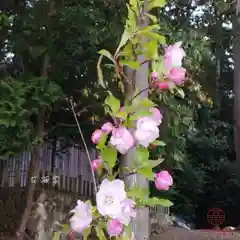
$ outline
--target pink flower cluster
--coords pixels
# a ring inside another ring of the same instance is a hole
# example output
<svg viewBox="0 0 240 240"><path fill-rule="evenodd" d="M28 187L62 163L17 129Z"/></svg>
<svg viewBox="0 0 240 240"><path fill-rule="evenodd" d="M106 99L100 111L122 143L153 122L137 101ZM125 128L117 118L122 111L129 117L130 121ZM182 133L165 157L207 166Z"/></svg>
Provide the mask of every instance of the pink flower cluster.
<svg viewBox="0 0 240 240"><path fill-rule="evenodd" d="M152 114L152 116L145 117L141 117L137 120L136 124L136 128L132 133L126 127L122 126L115 127L112 123L108 122L104 124L101 128L94 131L91 138L93 143L98 144L104 134L110 134L111 132L110 144L116 148L121 154L125 154L133 147L137 144L147 147L154 141L159 137L159 126L162 121L162 115L160 111L156 108L151 108L150 111ZM92 164L94 170L97 170L97 166L100 166L101 160L99 159L95 159Z"/></svg>
<svg viewBox="0 0 240 240"><path fill-rule="evenodd" d="M127 194L125 190L125 185L123 181L118 179L111 181L104 179L101 184L98 192L96 197L97 207L98 212L104 217L108 217L108 221L107 228L108 233L111 237L115 236L119 236L120 234L124 234L124 226L128 226L131 220L136 217L136 213L135 208L136 203L132 199L127 198ZM91 205L89 203L78 200L77 205L71 212L74 214L70 219L71 229L76 232L81 233L87 228L89 227L92 221L93 217L91 209Z"/></svg>
<svg viewBox="0 0 240 240"><path fill-rule="evenodd" d="M175 84L175 85L179 85L183 84L185 80L186 70L186 69L182 67L182 61L186 54L182 48L181 46L182 42L178 42L174 44L169 46L165 49L164 60L164 64L163 62L164 68L164 74L160 74L157 72L152 72L152 78L153 84L157 87L162 90L166 90L169 89L170 83L171 82ZM163 80L167 77L167 81Z"/></svg>
<svg viewBox="0 0 240 240"><path fill-rule="evenodd" d="M129 225L132 219L136 217L135 207L136 203L132 200L128 198L125 189L125 185L123 181L119 179L112 180L104 179L101 184L96 195L96 206L98 211L104 218L108 219L107 227L107 231L110 237L124 236L133 240L134 238L133 234L126 233L123 228ZM125 154L132 148L137 145L142 146L146 148L150 147L159 136L159 126L162 122L162 113L156 108L149 108L149 116L139 117L136 121L136 127L131 131L122 125L123 119L118 125L107 122L99 129L95 130L92 135L91 139L94 144L99 144L103 136L110 135L111 133L109 144L117 149L121 154ZM184 51L181 47L181 41L170 46L165 49L164 60L164 72L161 76L158 72L152 72L152 79L155 86L162 90L168 90L171 82L177 85L183 84L185 79L186 71L182 66L182 58L186 55ZM83 202L79 200L76 207L71 211L73 215L70 219L70 224L73 231L81 233L90 226L94 216L92 212L91 204L87 202ZM158 190L168 190L173 184L173 179L168 171L163 170L155 174L155 185ZM92 168L95 172L102 166L103 162L100 156L98 158L92 161ZM125 111L122 107L119 111Z"/></svg>
<svg viewBox="0 0 240 240"><path fill-rule="evenodd" d="M127 198L127 194L125 190L125 185L123 181L118 179L111 181L104 179L101 184L96 196L97 208L98 212L103 216L108 218L107 230L110 237L112 237L126 234L124 231L124 226L128 226L131 220L136 217L135 205L137 204L132 200ZM78 200L77 202L77 206L71 211L74 215L70 218L71 229L76 232L81 233L87 228L89 227L93 219L91 207L89 203ZM172 187L173 181L171 175L166 171L162 171L157 173L155 183L156 187L161 190L168 190L171 185ZM134 239L133 235L131 239Z"/></svg>

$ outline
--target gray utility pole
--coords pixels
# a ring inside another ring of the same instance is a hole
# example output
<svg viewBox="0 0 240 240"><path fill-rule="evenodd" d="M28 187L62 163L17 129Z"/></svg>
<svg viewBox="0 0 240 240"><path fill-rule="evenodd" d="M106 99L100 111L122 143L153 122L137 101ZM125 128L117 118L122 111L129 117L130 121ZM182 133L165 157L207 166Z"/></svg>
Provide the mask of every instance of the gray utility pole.
<svg viewBox="0 0 240 240"><path fill-rule="evenodd" d="M148 97L148 91L141 91L148 88L148 80L149 66L148 62L144 63L136 72L131 69L127 69L126 73L128 78L131 82L127 87L127 98L131 100L133 96L136 89L141 93L137 98L144 98ZM149 207L143 207L138 209L136 218L133 222L132 227L134 234L136 240L148 240L150 233L149 229L150 225L149 216ZM149 188L149 183L147 179L142 176L138 174L133 175L129 176L124 179L127 186L132 187L135 185L142 188ZM134 157L135 153L135 149L131 149L122 159L121 162L121 167L131 167ZM148 18L139 19L139 23L140 27L144 27L148 25ZM138 62L144 62L145 58L144 56L138 56ZM146 11L147 7L148 0L144 0L144 11ZM141 41L145 41L143 38Z"/></svg>

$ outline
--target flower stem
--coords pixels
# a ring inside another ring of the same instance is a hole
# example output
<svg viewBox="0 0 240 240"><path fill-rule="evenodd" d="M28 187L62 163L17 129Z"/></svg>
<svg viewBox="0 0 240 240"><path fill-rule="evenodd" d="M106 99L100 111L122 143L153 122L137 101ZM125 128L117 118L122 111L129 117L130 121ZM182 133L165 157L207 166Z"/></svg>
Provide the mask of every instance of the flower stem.
<svg viewBox="0 0 240 240"><path fill-rule="evenodd" d="M134 101L133 100L144 92L149 90L151 88L147 87L149 88L146 88L140 91L134 96L130 99L130 102Z"/></svg>
<svg viewBox="0 0 240 240"><path fill-rule="evenodd" d="M69 103L73 114L77 125L78 130L80 134L81 138L83 142L84 147L87 155L90 167L93 180L94 188L95 196L97 193L97 187L95 175L93 170L91 166L91 162L92 162L91 158L86 142L84 138L83 133L80 126L79 122L77 118L76 111L75 113L74 106L72 100L73 99L69 99Z"/></svg>

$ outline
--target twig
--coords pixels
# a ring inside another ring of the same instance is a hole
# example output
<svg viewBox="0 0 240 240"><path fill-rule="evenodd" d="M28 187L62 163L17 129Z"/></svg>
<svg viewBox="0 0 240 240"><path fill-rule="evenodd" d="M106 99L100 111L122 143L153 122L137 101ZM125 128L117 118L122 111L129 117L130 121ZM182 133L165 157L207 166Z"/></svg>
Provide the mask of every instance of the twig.
<svg viewBox="0 0 240 240"><path fill-rule="evenodd" d="M130 99L131 102L142 93L145 91L149 90L149 88L146 88L142 90L134 96L133 96L131 100Z"/></svg>
<svg viewBox="0 0 240 240"><path fill-rule="evenodd" d="M139 64L142 65L148 62L150 60L144 60L144 61Z"/></svg>
<svg viewBox="0 0 240 240"><path fill-rule="evenodd" d="M87 145L82 132L79 122L77 118L76 111L75 113L74 106L72 100L73 99L69 99L69 103L73 114L79 131L81 138L83 142L84 146L88 159L90 167L93 180L95 195L97 194L97 186L94 172L91 166L91 160L92 162L91 158Z"/></svg>

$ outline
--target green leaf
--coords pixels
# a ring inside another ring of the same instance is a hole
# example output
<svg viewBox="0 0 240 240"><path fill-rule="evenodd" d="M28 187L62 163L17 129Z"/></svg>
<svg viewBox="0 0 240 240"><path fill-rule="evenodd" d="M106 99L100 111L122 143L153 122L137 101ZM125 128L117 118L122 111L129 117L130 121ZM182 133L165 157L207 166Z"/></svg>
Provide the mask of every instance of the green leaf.
<svg viewBox="0 0 240 240"><path fill-rule="evenodd" d="M153 107L157 105L149 99L147 98L145 98L141 100L139 104L141 106L149 107Z"/></svg>
<svg viewBox="0 0 240 240"><path fill-rule="evenodd" d="M143 198L141 202L146 205L149 206L153 206L160 205L164 207L169 207L173 206L173 204L170 200L166 199L158 198L154 197L152 198L144 199Z"/></svg>
<svg viewBox="0 0 240 240"><path fill-rule="evenodd" d="M97 67L98 81L100 85L104 88L106 88L106 86L103 79L103 73L101 68L101 64L103 57L103 55L101 55L98 60Z"/></svg>
<svg viewBox="0 0 240 240"><path fill-rule="evenodd" d="M165 6L166 2L165 0L152 0L150 1L149 2L147 8L148 11L152 10L154 8L160 7L161 8Z"/></svg>
<svg viewBox="0 0 240 240"><path fill-rule="evenodd" d="M105 104L109 106L110 107L112 112L114 115L119 112L120 106L120 101L112 95L109 95L105 100Z"/></svg>
<svg viewBox="0 0 240 240"><path fill-rule="evenodd" d="M69 232L70 230L70 228L68 224L63 224L62 227L62 231L65 232Z"/></svg>
<svg viewBox="0 0 240 240"><path fill-rule="evenodd" d="M144 166L146 167L142 167L137 170L137 172L147 178L148 180L153 181L154 179L155 174L153 172L152 167L148 166Z"/></svg>
<svg viewBox="0 0 240 240"><path fill-rule="evenodd" d="M155 39L156 40L161 44L164 45L162 44L166 44L166 38L163 36L157 33L151 32L145 32L143 33L142 33L145 37L151 40L151 39Z"/></svg>
<svg viewBox="0 0 240 240"><path fill-rule="evenodd" d="M137 147L136 150L136 158L139 163L144 163L148 161L149 159L149 152L147 148L141 147Z"/></svg>
<svg viewBox="0 0 240 240"><path fill-rule="evenodd" d="M136 186L134 186L127 192L127 196L130 198L133 198L142 199L146 198L148 195L149 194L148 189L144 188L140 188Z"/></svg>
<svg viewBox="0 0 240 240"><path fill-rule="evenodd" d="M160 29L160 28L159 24L153 24L155 25L151 25L143 28L137 33L141 34L145 33L154 32Z"/></svg>
<svg viewBox="0 0 240 240"><path fill-rule="evenodd" d="M87 240L89 235L90 235L91 231L91 227L90 227L86 229L85 229L83 233L83 240Z"/></svg>
<svg viewBox="0 0 240 240"><path fill-rule="evenodd" d="M61 232L57 231L59 232L54 232L54 234L52 240L60 240L60 238Z"/></svg>
<svg viewBox="0 0 240 240"><path fill-rule="evenodd" d="M103 49L98 52L98 53L106 57L113 62L114 62L114 59L111 53L108 51L104 49Z"/></svg>
<svg viewBox="0 0 240 240"><path fill-rule="evenodd" d="M119 111L116 115L115 113L115 117L118 117L123 119L126 120L126 119L128 115L129 114L125 111Z"/></svg>
<svg viewBox="0 0 240 240"><path fill-rule="evenodd" d="M150 160L148 161L148 165L152 167L153 168L161 164L164 160L165 159L158 159L156 160Z"/></svg>
<svg viewBox="0 0 240 240"><path fill-rule="evenodd" d="M97 149L99 149L100 150L104 148L107 140L108 135L104 133L101 137L101 138L97 146L96 145Z"/></svg>
<svg viewBox="0 0 240 240"><path fill-rule="evenodd" d="M133 47L131 42L128 42L124 48L123 51L118 54L120 57L121 55L124 56L125 58L129 58L131 59L134 55Z"/></svg>
<svg viewBox="0 0 240 240"><path fill-rule="evenodd" d="M179 95L183 100L185 96L184 90L183 92L183 89L179 88L175 88L176 90L177 95Z"/></svg>
<svg viewBox="0 0 240 240"><path fill-rule="evenodd" d="M127 30L126 29L122 35L120 43L117 49L116 54L120 51L120 50L128 41L131 37L133 35Z"/></svg>
<svg viewBox="0 0 240 240"><path fill-rule="evenodd" d="M122 47L124 47L132 37L134 32L136 31L137 26L137 22L138 18L137 13L139 12L138 9L138 2L135 1L137 0L132 0L130 1L130 5L128 4L127 3L128 14L128 18L125 25L124 31L121 38L119 45L116 51L115 55L119 55L118 54Z"/></svg>
<svg viewBox="0 0 240 240"><path fill-rule="evenodd" d="M106 240L106 238L104 234L103 229L98 226L96 226L96 232L97 236L99 239L100 240Z"/></svg>
<svg viewBox="0 0 240 240"><path fill-rule="evenodd" d="M111 169L115 166L117 159L117 150L115 148L111 147L108 147L104 148L101 152L101 156L103 160L104 161L106 162L110 169Z"/></svg>
<svg viewBox="0 0 240 240"><path fill-rule="evenodd" d="M152 71L158 72L159 73L163 72L163 63L162 58L161 60L155 61L152 62Z"/></svg>
<svg viewBox="0 0 240 240"><path fill-rule="evenodd" d="M138 8L138 0L130 0L129 3L134 11L137 12Z"/></svg>
<svg viewBox="0 0 240 240"><path fill-rule="evenodd" d="M129 119L131 121L135 121L141 117L152 116L152 113L148 111L144 111L140 110L141 111L136 111L135 114L130 116Z"/></svg>
<svg viewBox="0 0 240 240"><path fill-rule="evenodd" d="M126 22L123 34L122 35L120 42L116 51L115 56L121 49L121 48L125 46L132 36L133 34L133 30L136 25L136 18L134 16L135 13L134 13L131 8L127 3L128 13L128 20Z"/></svg>
<svg viewBox="0 0 240 240"><path fill-rule="evenodd" d="M131 68L132 69L136 70L137 69L141 66L139 62L136 61L122 60L120 62L121 65L125 65Z"/></svg>
<svg viewBox="0 0 240 240"><path fill-rule="evenodd" d="M152 142L153 145L158 146L166 146L166 144L162 141L158 140L154 140L156 141Z"/></svg>
<svg viewBox="0 0 240 240"><path fill-rule="evenodd" d="M149 59L157 59L158 57L158 42L157 40L153 40L151 41L150 41L144 44L144 46L146 50L145 49L146 53L146 58Z"/></svg>

